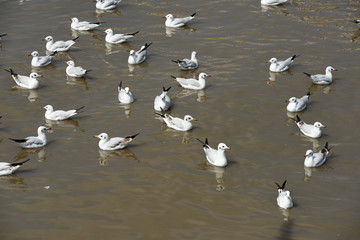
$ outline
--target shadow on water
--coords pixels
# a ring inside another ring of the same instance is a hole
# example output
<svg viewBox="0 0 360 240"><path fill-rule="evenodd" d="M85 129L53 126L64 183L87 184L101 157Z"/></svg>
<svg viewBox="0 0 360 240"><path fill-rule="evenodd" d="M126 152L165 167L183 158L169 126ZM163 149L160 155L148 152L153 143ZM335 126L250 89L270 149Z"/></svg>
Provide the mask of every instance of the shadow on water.
<svg viewBox="0 0 360 240"><path fill-rule="evenodd" d="M279 235L275 238L278 240L291 240L292 238L293 232L293 228L294 224L293 220L285 220L282 224L279 230ZM282 210L286 211L285 209Z"/></svg>

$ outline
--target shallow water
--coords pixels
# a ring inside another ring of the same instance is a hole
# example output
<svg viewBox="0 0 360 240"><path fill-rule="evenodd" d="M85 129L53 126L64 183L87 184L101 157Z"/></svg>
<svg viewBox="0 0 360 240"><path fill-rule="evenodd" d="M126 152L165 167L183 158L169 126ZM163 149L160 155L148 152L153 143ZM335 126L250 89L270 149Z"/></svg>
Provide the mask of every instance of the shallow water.
<svg viewBox="0 0 360 240"><path fill-rule="evenodd" d="M123 1L115 11L105 12L95 11L94 2L76 0L48 1L2 1L0 14L3 24L0 31L7 34L0 46L0 65L2 69L12 68L20 74L29 74L32 69L27 54L35 50L45 55L45 43L40 40L50 34L58 41L80 36L79 40L68 53L59 53L50 66L34 70L44 75L39 90L16 89L10 75L4 71L0 76L1 135L0 152L1 161L31 160L13 175L0 178L1 196L1 239L231 239L359 239L359 193L358 162L360 134L357 125L359 113L359 27L350 21L359 17L359 1L294 1L279 7L262 7L259 1ZM154 115L153 100L163 87L171 87L169 94L172 99L171 114L182 117L187 113L198 119L192 131L184 133L170 130ZM299 115L307 122L320 121L327 126L321 139L312 140L302 136L286 111L286 99L293 96L300 97L308 92L312 93L308 108ZM223 141L233 149L227 152L229 164L225 169L207 166L201 145L195 138L208 139L212 147ZM126 150L110 152L99 150L97 140L92 136L106 131L111 136L123 136L141 133ZM48 134L49 144L42 149L24 150L8 139L34 135L41 124L53 128ZM326 163L321 167L314 169L303 169L303 155L307 149L321 149L327 140L334 147ZM184 91L169 75L188 77L197 76L201 71L211 75L204 91ZM83 112L71 120L60 122L45 120L42 107L50 103L57 109L68 109L85 106ZM331 86L314 86L302 72L321 73L328 64L338 69ZM281 211L276 204L277 191L274 183L285 180L295 202L294 209ZM186 27L175 30L165 28L162 16L168 13L183 16L197 12L196 18ZM111 27L116 32L140 32L127 43L119 45L105 45L103 30ZM284 59L294 54L299 54L289 71L279 74L269 73L267 61L272 57ZM146 62L133 68L126 63L130 49L138 49L146 42L152 42ZM105 22L97 31L87 32L70 31L70 18L75 16L82 20ZM171 60L190 56L193 50L198 51L199 69L191 72L181 71ZM70 60L92 71L83 79L66 78L64 61ZM117 99L117 84L121 81L131 89L136 100L132 105L120 105Z"/></svg>

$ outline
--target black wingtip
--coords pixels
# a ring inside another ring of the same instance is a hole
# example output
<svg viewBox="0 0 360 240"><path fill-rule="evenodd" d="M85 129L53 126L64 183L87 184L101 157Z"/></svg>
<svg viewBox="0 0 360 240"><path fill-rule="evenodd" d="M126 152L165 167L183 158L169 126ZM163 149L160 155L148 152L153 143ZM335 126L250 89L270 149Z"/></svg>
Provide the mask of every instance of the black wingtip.
<svg viewBox="0 0 360 240"><path fill-rule="evenodd" d="M311 74L304 72L303 73L309 77L311 76Z"/></svg>
<svg viewBox="0 0 360 240"><path fill-rule="evenodd" d="M21 162L17 163L12 163L11 166L16 166L21 165L29 161L31 159L28 159Z"/></svg>
<svg viewBox="0 0 360 240"><path fill-rule="evenodd" d="M276 185L278 189L281 189L281 186L277 183L275 182Z"/></svg>
<svg viewBox="0 0 360 240"><path fill-rule="evenodd" d="M189 16L193 17L197 14L195 13L194 12L193 14Z"/></svg>
<svg viewBox="0 0 360 240"><path fill-rule="evenodd" d="M176 79L176 77L172 75L169 76L173 78Z"/></svg>
<svg viewBox="0 0 360 240"><path fill-rule="evenodd" d="M306 94L309 98L311 94L310 91Z"/></svg>
<svg viewBox="0 0 360 240"><path fill-rule="evenodd" d="M164 88L166 87L163 87L163 91L166 92L167 92L172 88L170 87L166 89Z"/></svg>
<svg viewBox="0 0 360 240"><path fill-rule="evenodd" d="M301 121L300 117L297 115L296 116L296 121L297 123Z"/></svg>
<svg viewBox="0 0 360 240"><path fill-rule="evenodd" d="M121 90L122 86L122 81L120 81L120 84L119 82L118 86Z"/></svg>
<svg viewBox="0 0 360 240"><path fill-rule="evenodd" d="M6 34L0 34L0 37L3 37L9 35L5 33Z"/></svg>
<svg viewBox="0 0 360 240"><path fill-rule="evenodd" d="M161 116L163 118L165 118L165 115L162 114L157 112L154 112L155 114Z"/></svg>
<svg viewBox="0 0 360 240"><path fill-rule="evenodd" d="M205 149L206 148L208 147L206 142L207 138L206 138L205 142L204 142L198 138L196 138L202 145Z"/></svg>
<svg viewBox="0 0 360 240"><path fill-rule="evenodd" d="M18 139L8 138L11 140L15 142L20 143L26 142L26 139Z"/></svg>
<svg viewBox="0 0 360 240"><path fill-rule="evenodd" d="M299 55L294 54L291 59L292 60L296 59L295 58L299 56Z"/></svg>
<svg viewBox="0 0 360 240"><path fill-rule="evenodd" d="M71 40L74 41L75 41L79 39L79 36L73 39Z"/></svg>
<svg viewBox="0 0 360 240"><path fill-rule="evenodd" d="M49 55L51 56L55 56L57 53L57 51L55 51L51 54Z"/></svg>
<svg viewBox="0 0 360 240"><path fill-rule="evenodd" d="M129 138L133 139L141 133L138 133L130 136L125 137L127 138Z"/></svg>
<svg viewBox="0 0 360 240"><path fill-rule="evenodd" d="M178 60L171 60L172 62L177 63L180 61Z"/></svg>
<svg viewBox="0 0 360 240"><path fill-rule="evenodd" d="M8 69L3 69L8 72L12 75L18 75L15 73L14 72L10 67L9 71Z"/></svg>
<svg viewBox="0 0 360 240"><path fill-rule="evenodd" d="M99 21L101 22L94 22L91 24L99 24L99 25L107 22L103 22Z"/></svg>
<svg viewBox="0 0 360 240"><path fill-rule="evenodd" d="M284 189L286 184L286 180L287 181L286 179L281 186L279 184L275 182L276 186L277 184L278 189Z"/></svg>
<svg viewBox="0 0 360 240"><path fill-rule="evenodd" d="M139 33L141 31L137 31L133 33L128 34L130 35L134 35L133 36Z"/></svg>
<svg viewBox="0 0 360 240"><path fill-rule="evenodd" d="M81 106L83 107L80 107L76 109L75 108L76 113L80 113L78 112L86 106Z"/></svg>

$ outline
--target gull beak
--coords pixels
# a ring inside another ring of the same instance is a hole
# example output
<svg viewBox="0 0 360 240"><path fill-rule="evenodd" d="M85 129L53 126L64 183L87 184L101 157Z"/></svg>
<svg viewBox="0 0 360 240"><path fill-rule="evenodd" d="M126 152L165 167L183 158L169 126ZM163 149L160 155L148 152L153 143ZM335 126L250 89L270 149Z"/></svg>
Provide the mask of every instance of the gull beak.
<svg viewBox="0 0 360 240"><path fill-rule="evenodd" d="M45 107L41 107L44 109L45 109Z"/></svg>
<svg viewBox="0 0 360 240"><path fill-rule="evenodd" d="M326 128L326 125L322 125L323 128Z"/></svg>
<svg viewBox="0 0 360 240"><path fill-rule="evenodd" d="M32 56L31 52L30 54L29 52L28 56Z"/></svg>
<svg viewBox="0 0 360 240"><path fill-rule="evenodd" d="M51 128L46 128L46 130L51 130Z"/></svg>
<svg viewBox="0 0 360 240"><path fill-rule="evenodd" d="M339 71L336 69L332 70L335 71Z"/></svg>
<svg viewBox="0 0 360 240"><path fill-rule="evenodd" d="M98 135L94 135L93 137L95 138L99 138Z"/></svg>
<svg viewBox="0 0 360 240"><path fill-rule="evenodd" d="M211 77L211 75L207 75L207 77Z"/></svg>
<svg viewBox="0 0 360 240"><path fill-rule="evenodd" d="M45 41L47 39L43 38L42 41Z"/></svg>
<svg viewBox="0 0 360 240"><path fill-rule="evenodd" d="M288 100L284 101L287 102L291 102Z"/></svg>
<svg viewBox="0 0 360 240"><path fill-rule="evenodd" d="M163 16L164 20L166 17L167 16Z"/></svg>
<svg viewBox="0 0 360 240"><path fill-rule="evenodd" d="M38 74L38 77L43 77L43 75Z"/></svg>
<svg viewBox="0 0 360 240"><path fill-rule="evenodd" d="M270 63L270 61L265 62L268 63Z"/></svg>
<svg viewBox="0 0 360 240"><path fill-rule="evenodd" d="M228 147L225 149L232 150L230 149L232 148Z"/></svg>
<svg viewBox="0 0 360 240"><path fill-rule="evenodd" d="M66 61L63 62L66 64L68 64L68 62Z"/></svg>

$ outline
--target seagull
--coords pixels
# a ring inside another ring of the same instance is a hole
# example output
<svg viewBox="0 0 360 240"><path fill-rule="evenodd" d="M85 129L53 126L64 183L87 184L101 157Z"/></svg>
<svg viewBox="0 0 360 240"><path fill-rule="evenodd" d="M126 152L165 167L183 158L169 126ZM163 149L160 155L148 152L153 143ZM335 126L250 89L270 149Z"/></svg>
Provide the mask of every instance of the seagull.
<svg viewBox="0 0 360 240"><path fill-rule="evenodd" d="M205 88L206 86L206 80L204 80L208 77L210 77L212 76L205 73L200 73L199 76L199 80L198 80L191 78L187 79L183 78L179 78L169 75L173 78L184 88L189 89L197 90L201 90Z"/></svg>
<svg viewBox="0 0 360 240"><path fill-rule="evenodd" d="M75 41L80 37L77 37L71 40L63 41L58 41L54 42L52 36L47 36L47 37L42 39L43 41L47 41L46 45L46 49L49 51L56 52L54 51L59 52L68 51L71 46L75 44Z"/></svg>
<svg viewBox="0 0 360 240"><path fill-rule="evenodd" d="M196 14L197 13L193 13L193 14L187 17L181 18L174 18L172 14L168 14L163 18L166 18L165 25L167 27L172 27L176 28L184 26L185 24L193 19Z"/></svg>
<svg viewBox="0 0 360 240"><path fill-rule="evenodd" d="M327 85L332 83L332 71L336 71L338 70L330 66L328 66L325 71L325 74L315 74L315 75L304 72L303 73L310 77L313 83L316 84L320 84Z"/></svg>
<svg viewBox="0 0 360 240"><path fill-rule="evenodd" d="M136 52L133 50L130 51L130 54L128 58L128 63L131 64L139 64L145 61L146 60L147 50L147 49L152 43L149 44L145 43L145 45L141 47L139 51Z"/></svg>
<svg viewBox="0 0 360 240"><path fill-rule="evenodd" d="M110 10L116 8L116 6L123 0L94 0L95 3L96 1L96 8L102 10Z"/></svg>
<svg viewBox="0 0 360 240"><path fill-rule="evenodd" d="M118 137L110 138L109 140L109 137L107 133L102 133L93 137L98 138L100 139L99 144L99 148L103 150L116 150L121 149L127 147L127 146L136 136L140 134L140 133L135 134L135 135L123 137Z"/></svg>
<svg viewBox="0 0 360 240"><path fill-rule="evenodd" d="M45 146L47 143L46 136L45 134L46 130L51 130L51 128L47 128L43 126L39 126L37 132L38 132L38 136L31 136L27 137L24 139L17 139L9 138L9 139L14 141L21 145L24 148L39 148Z"/></svg>
<svg viewBox="0 0 360 240"><path fill-rule="evenodd" d="M273 6L285 3L289 0L261 0L261 4Z"/></svg>
<svg viewBox="0 0 360 240"><path fill-rule="evenodd" d="M2 37L9 35L5 33L6 34L0 34L0 40L2 40Z"/></svg>
<svg viewBox="0 0 360 240"><path fill-rule="evenodd" d="M75 66L75 63L71 60L64 62L65 63L68 65L66 69L66 74L71 77L83 77L89 70L84 69L80 66Z"/></svg>
<svg viewBox="0 0 360 240"><path fill-rule="evenodd" d="M275 72L283 72L289 69L290 64L291 64L298 55L294 55L283 61L279 61L275 58L271 58L267 63L271 63L269 69L270 71Z"/></svg>
<svg viewBox="0 0 360 240"><path fill-rule="evenodd" d="M34 51L28 55L33 57L31 63L32 66L35 67L41 67L46 66L50 64L54 58L57 52L56 51L51 54L47 56L39 56L39 53L36 51Z"/></svg>
<svg viewBox="0 0 360 240"><path fill-rule="evenodd" d="M318 167L324 164L326 160L326 158L331 148L328 147L328 143L327 141L324 147L321 151L317 152L314 153L313 150L308 150L306 151L304 163L305 167Z"/></svg>
<svg viewBox="0 0 360 240"><path fill-rule="evenodd" d="M300 98L292 97L289 99L285 101L288 102L287 109L287 111L292 112L299 112L305 109L307 105L307 103L310 97L310 92L306 93L308 94Z"/></svg>
<svg viewBox="0 0 360 240"><path fill-rule="evenodd" d="M183 58L185 59L179 60L173 60L171 61L177 63L182 70L192 70L198 68L198 62L196 56L197 53L194 50L191 55L191 59Z"/></svg>
<svg viewBox="0 0 360 240"><path fill-rule="evenodd" d="M71 26L72 29L80 31L85 31L92 30L99 26L105 22L95 22L91 23L87 21L79 21L78 18L74 17L69 19L72 21Z"/></svg>
<svg viewBox="0 0 360 240"><path fill-rule="evenodd" d="M119 44L125 42L130 38L134 37L139 31L132 33L118 34L114 34L112 29L109 28L104 31L106 34L105 41L109 43L115 44Z"/></svg>
<svg viewBox="0 0 360 240"><path fill-rule="evenodd" d="M302 121L298 115L296 115L296 119L293 119L296 123L302 133L307 136L313 138L320 138L322 134L321 129L321 128L325 128L327 127L319 122L315 122L314 124L308 124Z"/></svg>
<svg viewBox="0 0 360 240"><path fill-rule="evenodd" d="M9 175L15 172L19 167L31 159L28 159L22 162L14 163L3 162L0 162L0 176Z"/></svg>
<svg viewBox="0 0 360 240"><path fill-rule="evenodd" d="M218 146L217 150L210 147L208 141L207 137L204 142L197 138L196 138L199 142L203 144L203 148L208 162L212 165L219 167L223 167L227 166L227 161L225 153L225 150L229 150L232 148L228 147L225 143L219 143Z"/></svg>
<svg viewBox="0 0 360 240"><path fill-rule="evenodd" d="M119 102L125 104L129 104L133 102L134 100L134 99L131 92L130 91L129 87L122 88L122 81L121 81L118 86L118 98Z"/></svg>
<svg viewBox="0 0 360 240"><path fill-rule="evenodd" d="M80 107L76 109L64 111L65 110L58 110L54 111L53 107L50 105L46 105L46 106L42 108L46 110L45 114L45 118L50 120L54 120L56 121L61 120L65 120L79 113L80 110L84 108L84 106Z"/></svg>
<svg viewBox="0 0 360 240"><path fill-rule="evenodd" d="M11 69L7 70L8 69L4 69L9 72L10 72L12 77L18 86L19 86L26 89L35 89L39 87L39 82L37 79L37 77L42 77L42 75L35 73L36 72L31 73L29 77L27 76L20 75L16 73Z"/></svg>
<svg viewBox="0 0 360 240"><path fill-rule="evenodd" d="M286 179L281 186L277 183L275 183L278 188L278 192L277 203L279 207L284 209L288 209L293 207L293 201L290 195L290 191L286 191L284 190L286 182Z"/></svg>
<svg viewBox="0 0 360 240"><path fill-rule="evenodd" d="M177 117L173 117L170 115L166 113L164 113L163 109L161 109L162 113L161 114L156 112L154 113L162 117L163 121L164 120L168 127L180 131L187 131L191 130L193 126L192 125L191 121L197 121L197 119L189 115L185 115L183 119Z"/></svg>
<svg viewBox="0 0 360 240"><path fill-rule="evenodd" d="M163 86L163 91L161 95L156 96L154 102L154 109L157 111L164 111L168 110L171 104L171 100L167 93L172 88L170 87L166 89Z"/></svg>

